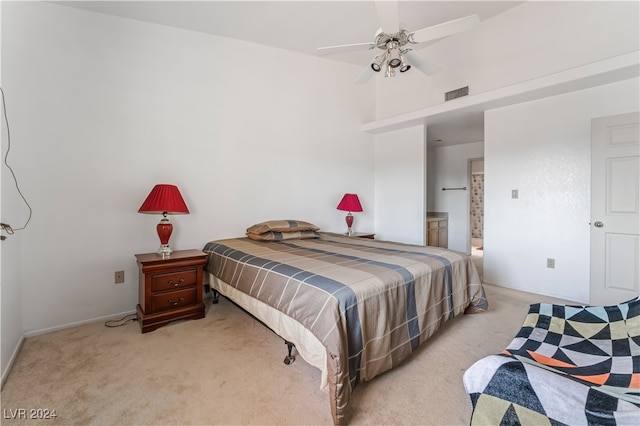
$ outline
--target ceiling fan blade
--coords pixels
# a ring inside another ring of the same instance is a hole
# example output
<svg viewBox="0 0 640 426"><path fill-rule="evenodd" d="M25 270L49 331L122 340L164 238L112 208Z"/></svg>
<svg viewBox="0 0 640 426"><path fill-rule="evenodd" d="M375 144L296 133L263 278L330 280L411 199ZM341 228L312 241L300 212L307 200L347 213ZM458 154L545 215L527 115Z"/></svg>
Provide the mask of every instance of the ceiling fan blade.
<svg viewBox="0 0 640 426"><path fill-rule="evenodd" d="M381 0L375 2L378 18L383 32L387 34L393 34L399 31L399 21L398 4L396 0Z"/></svg>
<svg viewBox="0 0 640 426"><path fill-rule="evenodd" d="M445 37L472 29L480 22L478 15L472 15L461 18L418 30L413 33L413 41L420 43Z"/></svg>
<svg viewBox="0 0 640 426"><path fill-rule="evenodd" d="M406 59L408 64L415 68L419 71L428 76L434 75L442 69L439 66L424 60L418 55L411 52L405 52Z"/></svg>
<svg viewBox="0 0 640 426"><path fill-rule="evenodd" d="M371 67L367 66L360 75L356 81L356 84L364 84L368 82L375 73Z"/></svg>
<svg viewBox="0 0 640 426"><path fill-rule="evenodd" d="M375 47L375 43L359 43L355 44L340 45L327 47L317 48L317 56L324 56L341 53L362 50L371 49Z"/></svg>

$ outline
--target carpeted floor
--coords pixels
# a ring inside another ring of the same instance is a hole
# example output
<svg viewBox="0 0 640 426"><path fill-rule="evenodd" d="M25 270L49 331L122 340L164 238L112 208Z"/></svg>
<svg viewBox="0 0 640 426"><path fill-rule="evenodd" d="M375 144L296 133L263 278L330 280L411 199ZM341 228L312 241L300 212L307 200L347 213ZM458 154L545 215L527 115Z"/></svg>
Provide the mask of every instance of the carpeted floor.
<svg viewBox="0 0 640 426"><path fill-rule="evenodd" d="M223 298L218 305L207 305L206 319L178 322L149 333L141 334L137 322L132 322L117 328L108 328L98 322L27 339L1 393L4 425L34 424L85 425L209 425L213 424L306 425L331 424L328 396L319 389L320 373L299 357L289 367L283 363L287 348L281 339ZM562 301L494 286L485 286L490 304L489 312L458 317L445 326L407 361L393 370L356 387L351 404L351 424L374 424L469 425L471 405L462 385L462 373L474 362L485 355L502 351L519 329L530 304L542 301L564 303ZM29 418L32 410L55 410L56 419L35 421ZM28 419L15 419L18 410L24 410Z"/></svg>

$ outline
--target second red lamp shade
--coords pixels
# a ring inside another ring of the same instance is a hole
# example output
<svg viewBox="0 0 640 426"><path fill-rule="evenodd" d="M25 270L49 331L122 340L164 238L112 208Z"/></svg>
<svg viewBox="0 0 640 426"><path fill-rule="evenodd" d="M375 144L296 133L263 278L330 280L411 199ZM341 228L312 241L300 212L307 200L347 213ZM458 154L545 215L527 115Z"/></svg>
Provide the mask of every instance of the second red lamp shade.
<svg viewBox="0 0 640 426"><path fill-rule="evenodd" d="M346 234L350 236L353 234L353 226L354 218L351 212L362 212L363 210L357 194L347 193L346 192L336 209L343 211L347 211L348 213L345 219L348 227Z"/></svg>

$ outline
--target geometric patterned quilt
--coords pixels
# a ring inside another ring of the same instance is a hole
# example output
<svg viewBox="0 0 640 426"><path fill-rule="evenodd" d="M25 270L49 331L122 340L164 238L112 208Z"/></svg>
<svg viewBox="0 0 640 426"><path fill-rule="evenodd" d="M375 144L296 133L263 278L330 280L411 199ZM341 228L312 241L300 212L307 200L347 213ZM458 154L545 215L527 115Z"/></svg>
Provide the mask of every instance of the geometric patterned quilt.
<svg viewBox="0 0 640 426"><path fill-rule="evenodd" d="M532 305L519 333L502 353L486 357L477 362L465 372L463 380L473 406L472 424L591 425L640 425L640 297L627 302L611 306L575 306L540 303Z"/></svg>

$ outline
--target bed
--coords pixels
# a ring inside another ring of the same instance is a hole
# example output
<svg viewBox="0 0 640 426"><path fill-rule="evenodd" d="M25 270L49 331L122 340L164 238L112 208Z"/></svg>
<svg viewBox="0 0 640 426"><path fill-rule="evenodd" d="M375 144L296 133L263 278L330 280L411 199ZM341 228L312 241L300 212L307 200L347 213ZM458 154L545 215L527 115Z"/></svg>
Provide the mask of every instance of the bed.
<svg viewBox="0 0 640 426"><path fill-rule="evenodd" d="M481 359L464 372L463 381L473 407L471 425L513 424L526 425L640 425L640 297L617 305L607 306L576 306L541 303L531 305L520 331L504 351Z"/></svg>
<svg viewBox="0 0 640 426"><path fill-rule="evenodd" d="M290 232L266 231L267 241L253 237L257 234L247 233L249 237L211 241L202 250L209 254L206 267L211 288L228 298L265 324L286 341L291 342L305 361L321 370L321 387L328 392L334 424L345 424L352 391L359 382L368 380L396 366L409 356L445 322L461 314L486 310L488 305L478 273L471 259L464 254L439 248L388 242L320 232L314 229Z"/></svg>

